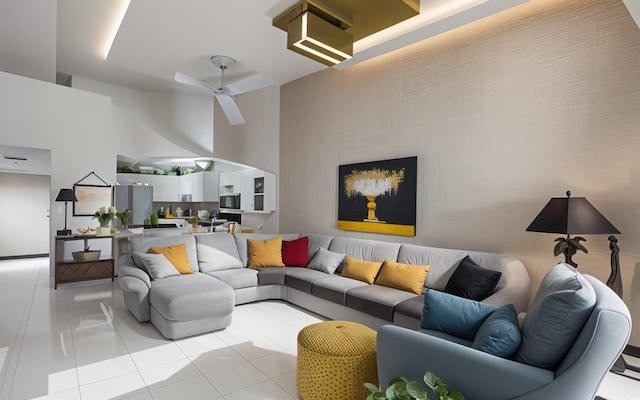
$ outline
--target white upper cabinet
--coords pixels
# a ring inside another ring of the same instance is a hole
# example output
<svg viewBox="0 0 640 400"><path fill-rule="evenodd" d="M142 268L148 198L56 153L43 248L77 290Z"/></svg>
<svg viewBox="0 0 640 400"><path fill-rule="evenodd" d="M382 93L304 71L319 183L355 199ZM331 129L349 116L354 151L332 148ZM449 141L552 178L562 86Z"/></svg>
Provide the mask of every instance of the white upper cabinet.
<svg viewBox="0 0 640 400"><path fill-rule="evenodd" d="M216 171L203 171L203 196L205 202L219 202L219 173Z"/></svg>
<svg viewBox="0 0 640 400"><path fill-rule="evenodd" d="M275 174L256 169L246 169L238 171L220 173L219 178L219 182L220 194L231 193L235 193L240 194L240 210L250 212L272 212L276 210L276 176Z"/></svg>
<svg viewBox="0 0 640 400"><path fill-rule="evenodd" d="M180 197L183 195L187 195L191 194L191 202L200 202L204 201L204 181L203 179L204 173L200 172L184 175L179 176L179 187Z"/></svg>

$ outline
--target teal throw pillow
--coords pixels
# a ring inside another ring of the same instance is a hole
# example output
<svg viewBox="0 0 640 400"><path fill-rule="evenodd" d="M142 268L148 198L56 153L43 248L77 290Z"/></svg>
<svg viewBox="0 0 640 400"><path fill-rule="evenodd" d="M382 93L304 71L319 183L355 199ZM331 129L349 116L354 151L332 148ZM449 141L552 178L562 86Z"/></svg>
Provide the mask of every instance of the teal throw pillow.
<svg viewBox="0 0 640 400"><path fill-rule="evenodd" d="M509 358L516 352L521 342L521 335L518 323L517 313L513 304L507 304L494 311L484 322L480 327L471 346L473 348L503 358Z"/></svg>
<svg viewBox="0 0 640 400"><path fill-rule="evenodd" d="M423 312L420 324L420 328L441 331L451 335L472 341L475 337L478 330L485 320L497 307L467 299L430 289L425 292Z"/></svg>

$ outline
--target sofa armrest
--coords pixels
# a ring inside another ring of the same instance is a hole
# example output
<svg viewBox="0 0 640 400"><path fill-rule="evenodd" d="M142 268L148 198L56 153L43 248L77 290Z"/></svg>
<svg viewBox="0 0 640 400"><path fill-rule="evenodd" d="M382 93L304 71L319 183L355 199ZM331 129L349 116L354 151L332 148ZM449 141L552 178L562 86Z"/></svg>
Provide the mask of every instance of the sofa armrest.
<svg viewBox="0 0 640 400"><path fill-rule="evenodd" d="M148 290L151 286L151 281L149 275L144 271L137 267L134 263L131 255L122 255L118 260L116 264L116 268L119 281L122 281L122 278L128 277L135 278L142 281ZM127 288L122 286L123 290L127 290ZM124 280L125 282L129 282L131 280Z"/></svg>
<svg viewBox="0 0 640 400"><path fill-rule="evenodd" d="M116 264L116 268L118 275L118 282L123 291L123 295L125 304L131 313L140 321L148 321L150 317L150 309L149 296L151 285L151 281L149 275L144 271L135 266L131 255L123 255L118 260Z"/></svg>
<svg viewBox="0 0 640 400"><path fill-rule="evenodd" d="M492 400L511 399L549 383L555 378L553 372L504 359L452 342L423 333L391 325L384 325L377 333L377 357L380 383L384 389L392 378L403 376L422 383L425 372L431 371L452 389L458 391L468 399L479 400ZM487 388L479 393L478 388Z"/></svg>

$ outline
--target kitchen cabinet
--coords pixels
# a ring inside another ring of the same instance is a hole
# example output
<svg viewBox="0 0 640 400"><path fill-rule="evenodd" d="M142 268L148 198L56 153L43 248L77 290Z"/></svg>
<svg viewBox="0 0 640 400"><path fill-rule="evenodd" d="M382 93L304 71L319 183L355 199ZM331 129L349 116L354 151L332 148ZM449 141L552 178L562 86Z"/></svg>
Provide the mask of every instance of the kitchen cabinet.
<svg viewBox="0 0 640 400"><path fill-rule="evenodd" d="M108 239L112 241L112 249L113 247L113 235L103 236L97 236L93 235L88 237L84 236L55 236L55 266L54 289L57 289L58 283L64 283L88 280L109 278L113 281L115 276L114 269L114 259L111 257L88 261L82 261L64 260L64 246L66 242L83 240L84 244L83 248L88 248L88 241L95 239Z"/></svg>
<svg viewBox="0 0 640 400"><path fill-rule="evenodd" d="M191 194L191 202L200 202L204 201L204 189L203 172L191 173L193 174L181 175L179 178L179 190L180 196L185 195Z"/></svg>
<svg viewBox="0 0 640 400"><path fill-rule="evenodd" d="M154 176L150 174L130 173L117 173L116 179L119 184L143 184L152 185L152 180Z"/></svg>
<svg viewBox="0 0 640 400"><path fill-rule="evenodd" d="M206 202L219 202L219 173L216 171L202 171L203 177L203 200Z"/></svg>
<svg viewBox="0 0 640 400"><path fill-rule="evenodd" d="M152 179L151 183L153 187L153 202L159 202L164 201L175 202L180 201L179 194L180 193L179 186L179 176L171 175L151 175Z"/></svg>
<svg viewBox="0 0 640 400"><path fill-rule="evenodd" d="M259 169L247 169L236 171L220 173L219 180L220 194L231 193L236 193L240 194L240 210L247 212L272 212L276 210L276 175Z"/></svg>
<svg viewBox="0 0 640 400"><path fill-rule="evenodd" d="M256 170L253 175L253 211L261 211L270 212L276 210L276 178L275 174L260 170Z"/></svg>

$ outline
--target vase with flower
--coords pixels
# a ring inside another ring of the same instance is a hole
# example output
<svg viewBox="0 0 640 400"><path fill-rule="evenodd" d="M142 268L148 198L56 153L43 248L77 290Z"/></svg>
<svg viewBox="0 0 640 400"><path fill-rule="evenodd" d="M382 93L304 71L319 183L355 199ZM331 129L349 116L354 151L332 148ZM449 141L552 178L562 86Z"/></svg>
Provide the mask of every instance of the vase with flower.
<svg viewBox="0 0 640 400"><path fill-rule="evenodd" d="M110 221L117 217L117 210L112 206L109 207L105 206L101 206L94 214L93 219L98 219L99 224L100 226L96 230L97 235L111 235L110 226Z"/></svg>
<svg viewBox="0 0 640 400"><path fill-rule="evenodd" d="M126 230L128 228L130 217L133 213L133 211L129 209L126 210L121 212L116 212L117 216L120 221L122 228Z"/></svg>

